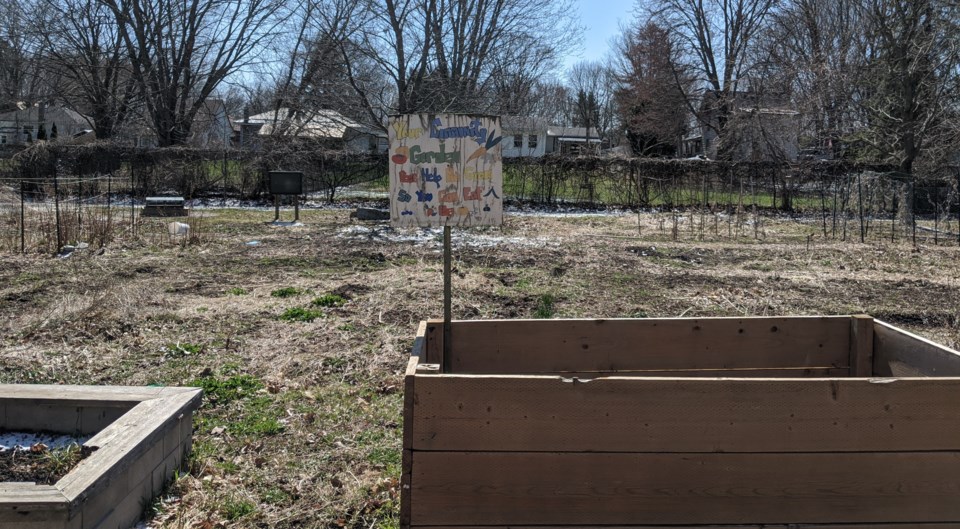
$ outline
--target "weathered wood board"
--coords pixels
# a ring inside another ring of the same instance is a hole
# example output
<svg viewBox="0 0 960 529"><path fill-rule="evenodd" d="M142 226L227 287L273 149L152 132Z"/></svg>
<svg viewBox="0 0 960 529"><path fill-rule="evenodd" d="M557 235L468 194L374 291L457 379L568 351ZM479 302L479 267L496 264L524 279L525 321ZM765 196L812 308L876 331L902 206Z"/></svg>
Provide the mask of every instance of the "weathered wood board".
<svg viewBox="0 0 960 529"><path fill-rule="evenodd" d="M735 528L941 529L960 526L960 353L865 316L616 320L483 321L453 322L451 358L444 358L436 323L421 324L406 380L401 526L440 529L514 528L519 529Z"/></svg>

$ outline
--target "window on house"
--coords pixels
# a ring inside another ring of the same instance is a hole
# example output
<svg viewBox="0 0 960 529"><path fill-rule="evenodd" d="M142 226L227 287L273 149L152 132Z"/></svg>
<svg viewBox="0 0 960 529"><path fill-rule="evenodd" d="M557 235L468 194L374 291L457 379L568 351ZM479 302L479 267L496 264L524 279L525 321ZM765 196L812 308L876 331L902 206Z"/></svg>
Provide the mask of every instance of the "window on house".
<svg viewBox="0 0 960 529"><path fill-rule="evenodd" d="M537 148L538 144L538 135L534 134L528 136L528 148L533 149Z"/></svg>
<svg viewBox="0 0 960 529"><path fill-rule="evenodd" d="M4 136L0 136L0 144L6 144L7 142L7 138L4 134Z"/></svg>
<svg viewBox="0 0 960 529"><path fill-rule="evenodd" d="M522 148L523 139L522 135L518 134L517 134L513 136L513 142L514 148L518 149Z"/></svg>

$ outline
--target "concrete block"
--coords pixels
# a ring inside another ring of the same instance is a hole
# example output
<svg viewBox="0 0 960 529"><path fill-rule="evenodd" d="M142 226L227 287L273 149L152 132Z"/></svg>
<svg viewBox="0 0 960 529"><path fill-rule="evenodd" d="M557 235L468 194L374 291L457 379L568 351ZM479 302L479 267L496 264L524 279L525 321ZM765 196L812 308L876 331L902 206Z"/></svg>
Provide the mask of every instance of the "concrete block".
<svg viewBox="0 0 960 529"><path fill-rule="evenodd" d="M181 416L167 425L167 429L163 434L163 440L162 444L164 448L164 456L171 454L174 450L179 448L181 443L181 424L183 421L183 417Z"/></svg>
<svg viewBox="0 0 960 529"><path fill-rule="evenodd" d="M83 518L82 529L96 529L102 521L107 517L109 512L126 497L130 489L129 475L125 470L110 476L106 486L95 491L82 507L82 514Z"/></svg>
<svg viewBox="0 0 960 529"><path fill-rule="evenodd" d="M165 456L163 444L159 443L155 443L131 465L128 471L130 481L145 479L152 484L152 478L153 470L159 466L163 461Z"/></svg>
<svg viewBox="0 0 960 529"><path fill-rule="evenodd" d="M182 450L177 449L167 456L164 460L153 472L153 489L157 495L162 491L167 483L173 478L176 471L182 469L183 459L183 455Z"/></svg>
<svg viewBox="0 0 960 529"><path fill-rule="evenodd" d="M148 476L132 487L126 497L118 503L96 527L96 529L128 529L141 519L142 515L152 498L152 477Z"/></svg>

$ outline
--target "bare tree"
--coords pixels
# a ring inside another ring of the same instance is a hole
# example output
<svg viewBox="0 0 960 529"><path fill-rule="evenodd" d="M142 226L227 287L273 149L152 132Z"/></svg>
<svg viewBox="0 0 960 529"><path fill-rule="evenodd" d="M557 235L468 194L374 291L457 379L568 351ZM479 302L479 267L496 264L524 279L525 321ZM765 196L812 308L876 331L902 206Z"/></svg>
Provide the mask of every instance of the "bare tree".
<svg viewBox="0 0 960 529"><path fill-rule="evenodd" d="M912 223L914 166L926 149L952 133L946 117L955 113L958 87L957 71L960 58L958 22L960 18L960 5L950 1L932 0L864 0L865 18L869 21L868 46L865 50L868 62L866 84L872 88L864 93L863 102L870 120L868 127L861 136L870 146L873 155L897 165L902 183L901 214L906 224Z"/></svg>
<svg viewBox="0 0 960 529"><path fill-rule="evenodd" d="M572 90L577 93L575 106L576 110L575 121L580 126L586 127L588 139L591 133L591 129L595 128L598 139L605 139L615 120L613 93L613 79L612 72L608 66L598 61L582 61L573 65L568 74L569 82Z"/></svg>
<svg viewBox="0 0 960 529"><path fill-rule="evenodd" d="M571 94L570 88L566 84L550 79L545 79L534 82L524 105L525 111L519 114L543 118L550 124L566 126L572 126L576 115L575 99Z"/></svg>
<svg viewBox="0 0 960 529"><path fill-rule="evenodd" d="M385 0L372 4L372 15L359 50L378 66L395 86L396 102L389 107L399 113L422 111L481 112L489 110L496 101L493 73L502 71L507 57L519 54L539 54L545 61L569 45L577 26L571 15L570 0Z"/></svg>
<svg viewBox="0 0 960 529"><path fill-rule="evenodd" d="M38 5L28 1L19 2L15 1L0 3L0 110L12 110L20 102L31 105L46 97L47 84L40 66L43 49L42 38L29 21L39 13Z"/></svg>
<svg viewBox="0 0 960 529"><path fill-rule="evenodd" d="M376 107L366 105L367 100L359 95L371 91L370 65L356 49L355 42L370 15L366 0L302 0L293 5L284 18L288 25L286 31L292 38L283 40L284 65L276 84L274 105L276 126L274 130L279 133L295 133L287 125L308 120L311 114L320 109L332 109L351 118L378 123L384 120Z"/></svg>
<svg viewBox="0 0 960 529"><path fill-rule="evenodd" d="M790 98L802 117L801 129L804 146L818 149L824 156L837 157L845 155L844 138L853 132L864 117L857 104L857 92L864 74L865 58L862 53L866 36L860 4L847 0L791 0L773 16L769 27L762 38L764 45L757 57L764 85Z"/></svg>
<svg viewBox="0 0 960 529"><path fill-rule="evenodd" d="M46 44L46 52L42 65L57 76L56 95L66 105L90 117L97 137L103 139L113 137L136 104L138 91L130 70L130 65L113 13L97 0L41 0L47 8L47 17L36 19L38 33L42 34Z"/></svg>
<svg viewBox="0 0 960 529"><path fill-rule="evenodd" d="M731 113L739 82L747 76L751 68L751 48L769 16L778 5L780 0L649 0L646 4L656 23L670 31L680 54L675 65L678 82L689 75L704 92L688 95L688 105L704 125L713 129L722 141L724 128ZM711 103L710 114L716 119L706 119L696 106L706 91L710 92Z"/></svg>
<svg viewBox="0 0 960 529"><path fill-rule="evenodd" d="M280 4L278 0L99 0L113 12L132 68L133 77L143 95L146 112L162 146L181 144L189 138L193 121L205 101L225 79L255 59L254 52L273 36L276 23L274 16Z"/></svg>

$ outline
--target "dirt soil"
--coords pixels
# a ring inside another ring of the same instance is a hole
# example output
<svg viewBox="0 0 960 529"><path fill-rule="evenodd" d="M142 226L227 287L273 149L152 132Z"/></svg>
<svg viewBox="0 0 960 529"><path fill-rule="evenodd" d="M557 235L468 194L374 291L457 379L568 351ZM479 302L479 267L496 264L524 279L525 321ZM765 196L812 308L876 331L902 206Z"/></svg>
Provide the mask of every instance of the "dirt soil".
<svg viewBox="0 0 960 529"><path fill-rule="evenodd" d="M0 483L7 482L34 482L38 484L53 485L92 452L83 447L78 447L53 450L37 447L33 449L17 449L0 452Z"/></svg>
<svg viewBox="0 0 960 529"><path fill-rule="evenodd" d="M195 385L205 388L204 404L198 413L190 469L147 511L149 527L344 527L398 527L402 392L401 375L419 321L442 314L440 231L394 231L381 224L352 223L346 210L304 211L302 228L268 227L271 211L206 210L191 220L191 241L170 240L162 221L146 221L137 234L98 251L94 247L65 258L0 255L0 383L130 384ZM456 318L751 316L867 313L954 348L960 346L960 253L957 247L870 240L866 244L824 240L815 221L767 220L762 227L735 231L721 222L692 230L692 218L672 230L670 217L646 214L625 216L508 216L502 228L455 230L453 311Z"/></svg>

